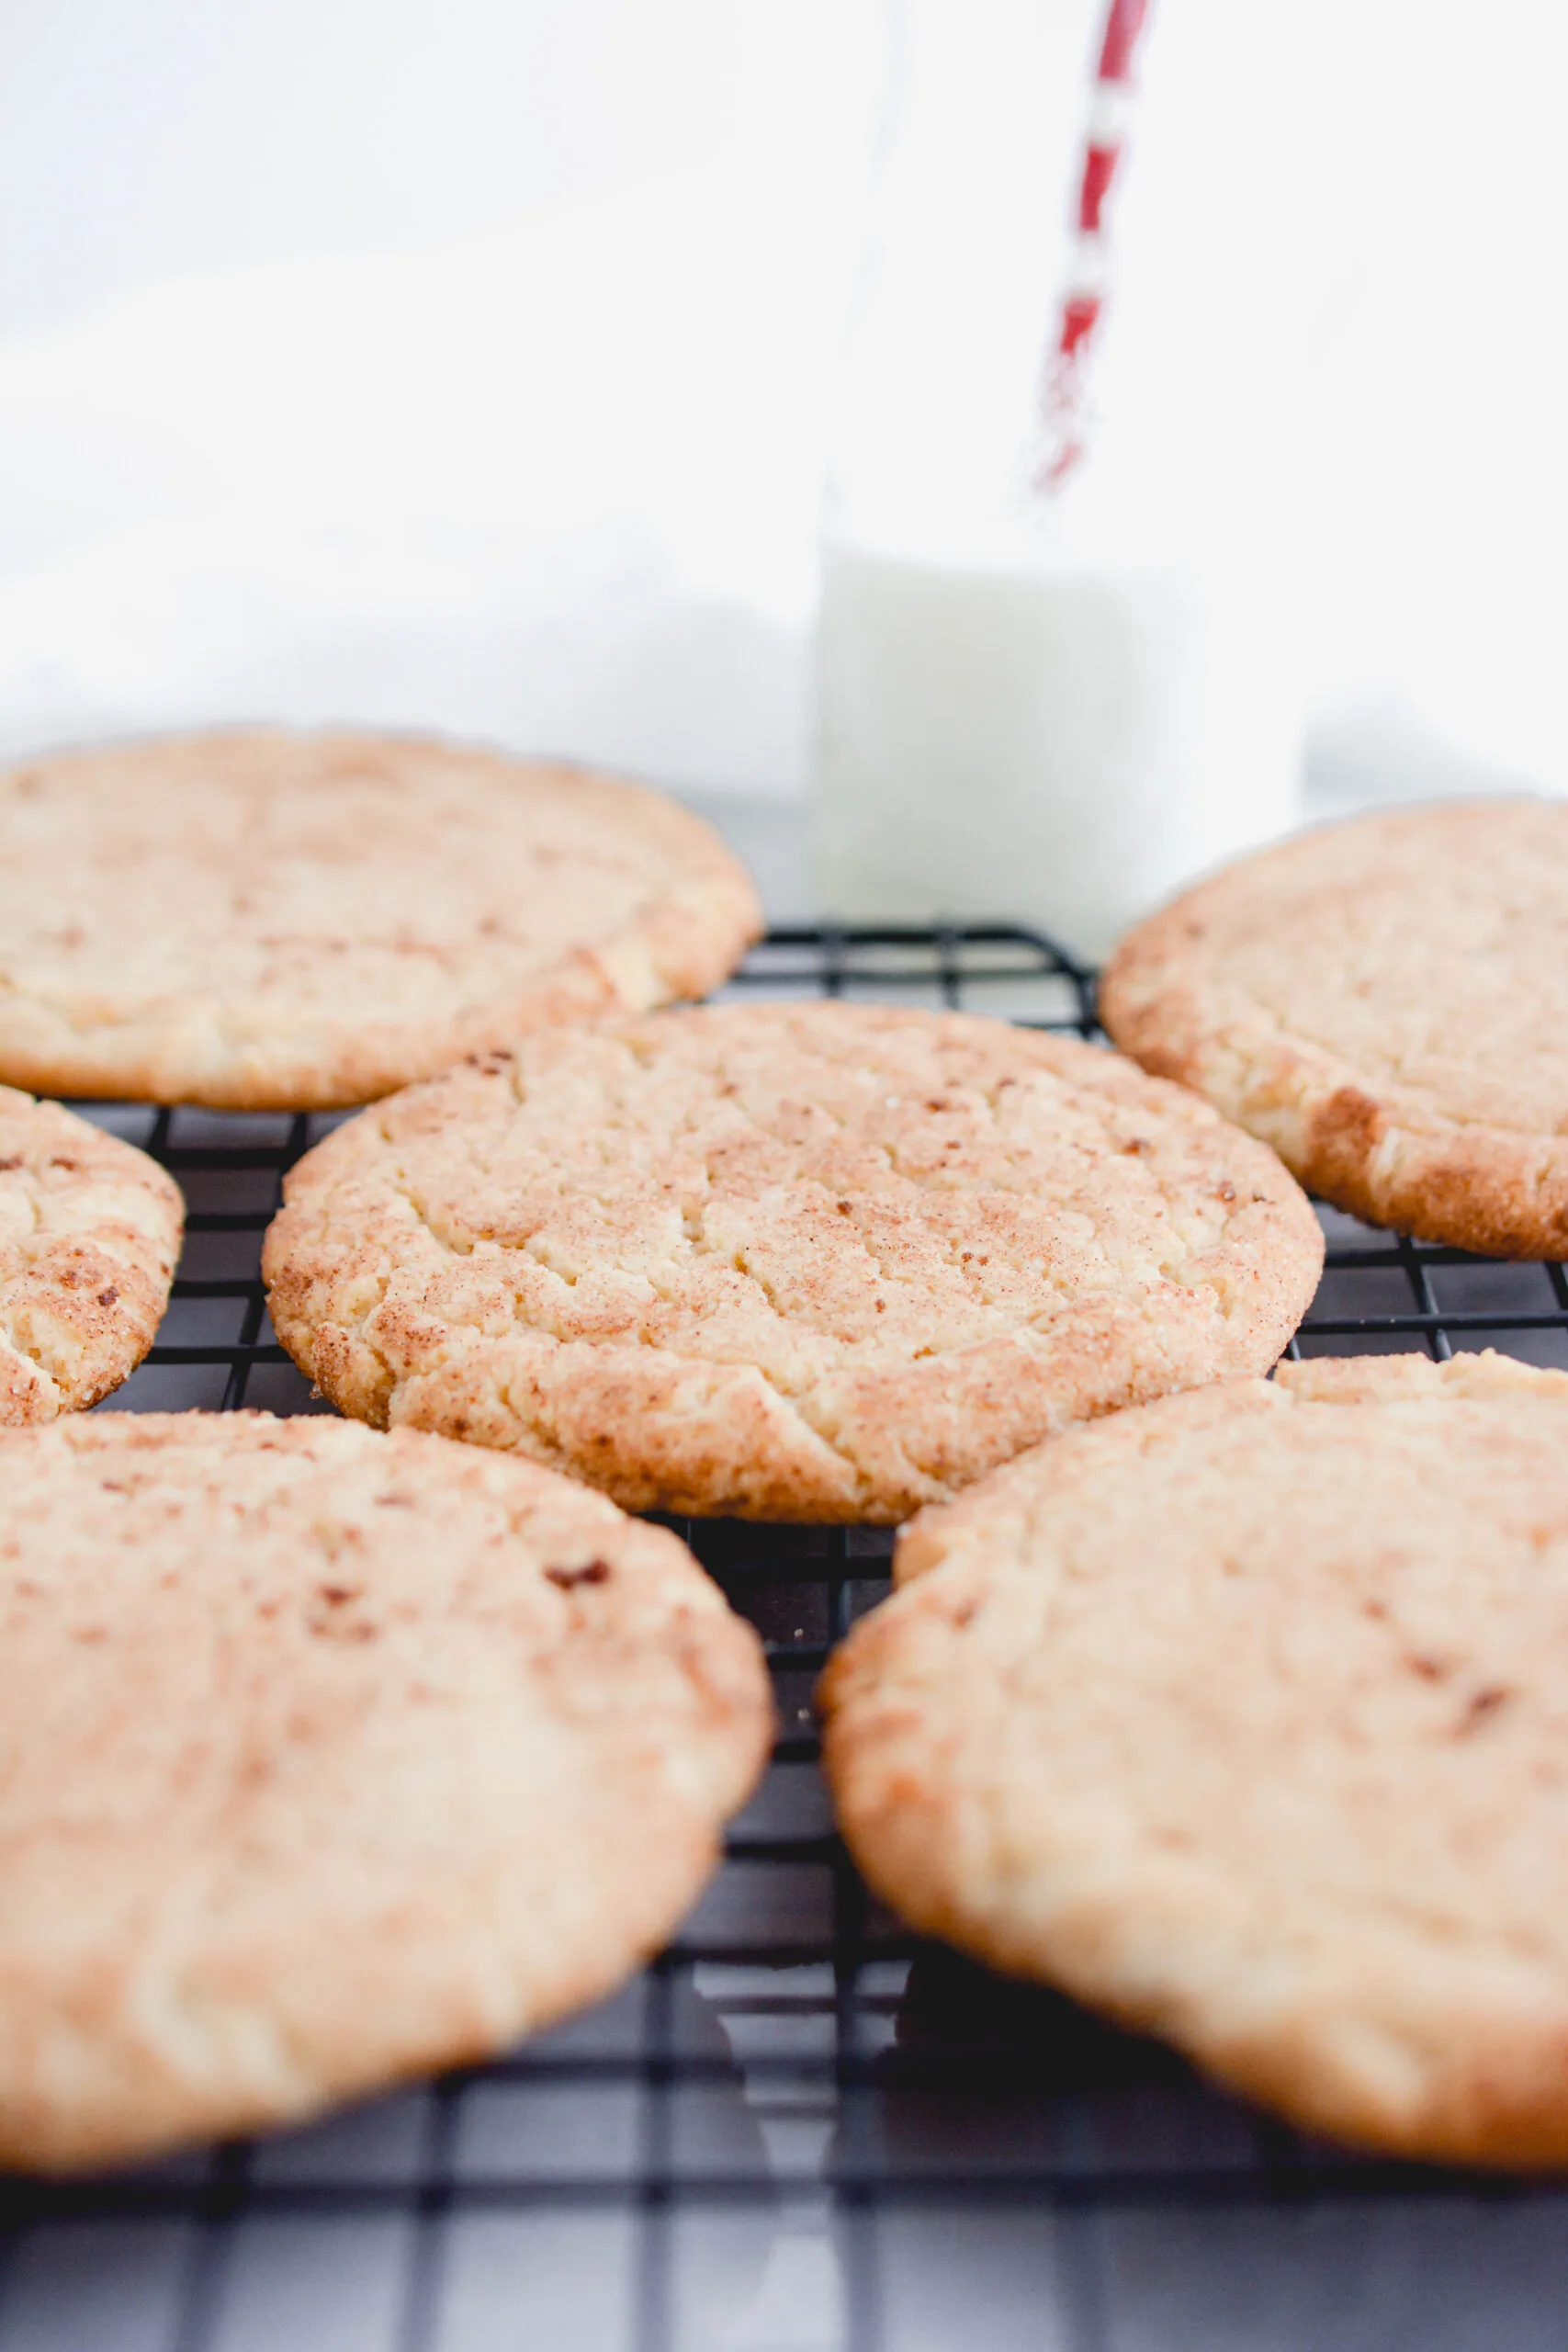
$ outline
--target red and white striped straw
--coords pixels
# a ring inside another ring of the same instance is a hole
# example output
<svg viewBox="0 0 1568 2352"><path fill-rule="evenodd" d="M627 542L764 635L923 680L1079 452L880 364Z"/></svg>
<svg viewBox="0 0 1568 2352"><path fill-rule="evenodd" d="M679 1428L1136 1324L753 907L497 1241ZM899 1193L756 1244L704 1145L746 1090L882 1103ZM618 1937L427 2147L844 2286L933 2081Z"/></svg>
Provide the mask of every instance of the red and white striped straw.
<svg viewBox="0 0 1568 2352"><path fill-rule="evenodd" d="M1042 376L1039 419L1044 453L1032 479L1037 491L1055 492L1083 458L1086 436L1085 394L1088 362L1105 303L1106 202L1124 150L1127 104L1132 90L1134 60L1147 14L1148 0L1109 0L1083 153L1072 263L1060 307L1056 334L1046 354Z"/></svg>

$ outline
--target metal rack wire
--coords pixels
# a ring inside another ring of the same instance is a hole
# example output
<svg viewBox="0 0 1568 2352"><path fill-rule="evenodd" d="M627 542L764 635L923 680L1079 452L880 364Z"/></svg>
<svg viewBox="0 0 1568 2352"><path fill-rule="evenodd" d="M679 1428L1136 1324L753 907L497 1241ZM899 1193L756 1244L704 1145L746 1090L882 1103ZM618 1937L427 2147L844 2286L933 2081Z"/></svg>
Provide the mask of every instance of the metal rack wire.
<svg viewBox="0 0 1568 2352"><path fill-rule="evenodd" d="M0 2352L945 2352L953 2346L1156 2352L1161 2347L1543 2346L1561 2342L1568 2294L1568 2193L1362 2160L1311 2143L1204 2087L1170 2054L910 1939L869 1899L834 1838L816 1764L809 1693L827 1650L886 1587L888 1535L679 1522L701 1558L769 1644L781 1723L772 1773L729 1839L725 1866L674 1947L607 2007L499 2060L299 2132L100 2180L1 2187ZM284 1171L327 1121L82 1105L171 1167L189 1201L188 1245L161 1340L116 1406L319 1410L268 1329L256 1257ZM1371 1231L1325 1209L1329 1266L1293 1352L1495 1347L1568 1368L1568 1286L1562 1266L1503 1265ZM776 931L732 983L732 992L959 1006L1092 1035L1093 976L1032 933L974 928Z"/></svg>

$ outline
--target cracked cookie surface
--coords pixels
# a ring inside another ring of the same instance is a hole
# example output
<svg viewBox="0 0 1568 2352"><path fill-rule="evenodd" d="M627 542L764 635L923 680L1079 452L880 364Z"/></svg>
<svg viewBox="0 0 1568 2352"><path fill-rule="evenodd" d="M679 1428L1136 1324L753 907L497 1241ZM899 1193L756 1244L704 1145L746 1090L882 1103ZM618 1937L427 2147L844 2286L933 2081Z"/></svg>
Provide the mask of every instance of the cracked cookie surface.
<svg viewBox="0 0 1568 2352"><path fill-rule="evenodd" d="M817 1003L720 1007L531 1036L375 1107L329 1137L294 1169L263 1255L275 1328L298 1362L344 1412L521 1451L603 1487L628 1508L797 1521L890 1522L960 1487L1066 1422L1274 1362L1310 1299L1323 1257L1312 1208L1274 1156L1196 1101L1103 1050L975 1017Z"/></svg>
<svg viewBox="0 0 1568 2352"><path fill-rule="evenodd" d="M677 1540L538 1467L404 1430L385 1435L321 1417L106 1414L0 1436L6 1542L0 1549L0 1706L6 1756L0 1819L0 2164L58 2170L111 2163L181 2142L278 2124L400 2077L476 2059L604 1994L664 1943L717 1860L720 1824L747 1796L768 1750L773 1708L758 1641Z"/></svg>
<svg viewBox="0 0 1568 2352"><path fill-rule="evenodd" d="M914 1925L1168 2038L1235 2086L1314 2130L1417 2157L1511 2165L1568 2163L1568 1375L1485 1357L1318 1360L1155 1404L1050 1442L900 1536L900 1593L859 1623L824 1678L825 1758L846 1838L872 1885Z"/></svg>
<svg viewBox="0 0 1568 2352"><path fill-rule="evenodd" d="M1306 833L1236 863L1138 926L1114 953L1101 984L1101 1015L1115 1042L1150 1070L1189 1085L1274 1148L1306 1185L1364 1219L1484 1253L1528 1258L1568 1255L1568 803L1523 798L1442 804L1364 816Z"/></svg>
<svg viewBox="0 0 1568 2352"><path fill-rule="evenodd" d="M761 925L752 883L710 827L661 795L602 775L430 740L275 729L190 736L41 758L0 772L0 1079L47 1092L255 1109L305 1109L360 1103L539 1023L703 995L727 976Z"/></svg>
<svg viewBox="0 0 1568 2352"><path fill-rule="evenodd" d="M0 1086L0 1429L35 1423L91 1406L119 1385L149 1350L166 1305L183 1230L183 1200L172 1178L145 1154L62 1107Z"/></svg>

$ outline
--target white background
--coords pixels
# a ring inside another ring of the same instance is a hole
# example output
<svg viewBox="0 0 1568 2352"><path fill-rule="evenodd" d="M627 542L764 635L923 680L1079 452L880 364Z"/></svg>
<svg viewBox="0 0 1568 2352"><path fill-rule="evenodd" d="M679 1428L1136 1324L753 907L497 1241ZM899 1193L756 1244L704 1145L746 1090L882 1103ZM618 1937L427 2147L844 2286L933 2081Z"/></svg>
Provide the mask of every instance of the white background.
<svg viewBox="0 0 1568 2352"><path fill-rule="evenodd" d="M874 0L0 0L0 747L205 717L356 718L434 725L620 762L681 786L756 793L797 788L807 744L806 658L829 371L860 239L883 29ZM1120 217L1107 382L1221 505L1288 482L1320 776L1356 791L1413 791L1496 773L1568 786L1568 697L1562 694L1568 357L1562 329L1568 33L1547 0L1157 1Z"/></svg>

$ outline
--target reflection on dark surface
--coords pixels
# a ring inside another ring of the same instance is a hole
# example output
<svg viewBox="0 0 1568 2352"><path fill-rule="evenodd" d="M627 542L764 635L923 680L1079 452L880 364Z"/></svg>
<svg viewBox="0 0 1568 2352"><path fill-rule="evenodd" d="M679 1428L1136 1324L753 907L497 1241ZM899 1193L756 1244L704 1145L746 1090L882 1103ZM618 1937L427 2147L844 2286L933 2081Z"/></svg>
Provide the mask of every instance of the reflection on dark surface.
<svg viewBox="0 0 1568 2352"><path fill-rule="evenodd" d="M829 2164L844 2192L843 2252L869 2234L881 2305L881 2352L942 2352L965 2342L997 2352L1091 2346L1095 2352L1538 2352L1568 2344L1568 2194L1560 2181L1518 2182L1388 2163L1317 2144L1231 2099L1159 2042L1119 2031L1054 1992L1004 1980L953 1952L922 1947L889 2019L890 2036L845 2085Z"/></svg>
<svg viewBox="0 0 1568 2352"><path fill-rule="evenodd" d="M1122 2032L1052 1989L1005 1978L954 1952L932 1946L922 1950L913 1962L897 2018L895 2049L888 2061L890 2075L900 2059L927 2080L944 2068L955 2067L969 2080L999 2068L1011 2085L1045 2094L1146 2083L1193 2082L1192 2071L1178 2054L1156 2040Z"/></svg>
<svg viewBox="0 0 1568 2352"><path fill-rule="evenodd" d="M1205 2084L1176 2053L1154 2041L1119 2031L1055 1992L1005 1979L940 1947L918 1951L893 2016L891 2037L844 2087L833 2162L840 2177L878 2187L969 2183L987 2196L1004 2191L1022 2199L1062 2193L1113 2173L1243 2172L1258 2167L1259 2141L1252 2116Z"/></svg>

